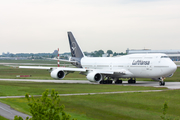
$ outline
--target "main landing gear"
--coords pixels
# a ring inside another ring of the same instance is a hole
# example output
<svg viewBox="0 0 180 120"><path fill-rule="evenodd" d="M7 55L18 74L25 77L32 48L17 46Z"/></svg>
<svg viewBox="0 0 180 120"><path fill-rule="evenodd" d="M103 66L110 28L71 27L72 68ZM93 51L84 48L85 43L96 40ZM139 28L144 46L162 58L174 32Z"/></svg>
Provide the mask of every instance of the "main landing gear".
<svg viewBox="0 0 180 120"><path fill-rule="evenodd" d="M164 78L165 79L164 77L161 77L161 81L160 79L159 84L160 86L164 86L165 84Z"/></svg>
<svg viewBox="0 0 180 120"><path fill-rule="evenodd" d="M118 78L104 77L105 78L98 83L101 84L113 84L111 83L118 84L122 84L122 80ZM136 82L136 78L131 78L128 80L128 84L135 84ZM114 82L113 83L113 81L114 81Z"/></svg>
<svg viewBox="0 0 180 120"><path fill-rule="evenodd" d="M113 82L114 81L116 82L113 83L117 84L122 84L122 80L119 80L119 78L116 78L106 77L98 83L103 84L112 84Z"/></svg>
<svg viewBox="0 0 180 120"><path fill-rule="evenodd" d="M113 81L111 80L102 80L98 83L103 84L112 84Z"/></svg>
<svg viewBox="0 0 180 120"><path fill-rule="evenodd" d="M136 82L136 78L130 78L128 81L129 84L135 84Z"/></svg>
<svg viewBox="0 0 180 120"><path fill-rule="evenodd" d="M115 84L122 84L122 80L117 79L115 82Z"/></svg>
<svg viewBox="0 0 180 120"><path fill-rule="evenodd" d="M104 79L100 81L99 84L112 84L113 82L110 77L103 76L105 77L102 78Z"/></svg>

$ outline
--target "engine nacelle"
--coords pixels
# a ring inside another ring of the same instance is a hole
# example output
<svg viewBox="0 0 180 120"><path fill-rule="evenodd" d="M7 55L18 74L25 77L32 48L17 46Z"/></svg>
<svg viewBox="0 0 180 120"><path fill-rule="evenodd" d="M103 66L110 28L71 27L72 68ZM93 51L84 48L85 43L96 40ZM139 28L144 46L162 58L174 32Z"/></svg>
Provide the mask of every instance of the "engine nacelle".
<svg viewBox="0 0 180 120"><path fill-rule="evenodd" d="M98 82L102 80L102 75L99 73L93 72L89 72L91 73L88 73L86 77L89 81L94 82Z"/></svg>
<svg viewBox="0 0 180 120"><path fill-rule="evenodd" d="M65 72L62 70L56 69L51 72L51 77L55 79L63 79L65 76Z"/></svg>

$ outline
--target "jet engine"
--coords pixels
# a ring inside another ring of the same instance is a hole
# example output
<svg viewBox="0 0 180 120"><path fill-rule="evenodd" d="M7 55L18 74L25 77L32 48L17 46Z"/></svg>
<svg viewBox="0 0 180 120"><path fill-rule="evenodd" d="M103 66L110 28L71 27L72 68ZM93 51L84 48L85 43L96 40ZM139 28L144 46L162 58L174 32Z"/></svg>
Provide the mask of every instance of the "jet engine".
<svg viewBox="0 0 180 120"><path fill-rule="evenodd" d="M56 69L51 72L51 77L55 79L63 79L65 76L65 72L62 70Z"/></svg>
<svg viewBox="0 0 180 120"><path fill-rule="evenodd" d="M93 82L97 82L101 81L103 77L102 76L100 73L93 72L89 72L91 73L88 73L86 77L89 81Z"/></svg>

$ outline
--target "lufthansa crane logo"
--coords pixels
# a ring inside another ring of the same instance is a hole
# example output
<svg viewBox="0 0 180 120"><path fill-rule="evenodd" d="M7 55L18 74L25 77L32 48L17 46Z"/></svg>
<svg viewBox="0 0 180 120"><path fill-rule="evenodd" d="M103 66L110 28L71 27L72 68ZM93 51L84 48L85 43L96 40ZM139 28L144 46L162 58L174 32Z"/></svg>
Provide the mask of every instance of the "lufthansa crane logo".
<svg viewBox="0 0 180 120"><path fill-rule="evenodd" d="M72 56L75 57L76 44L75 42L72 42L72 48L71 46L72 50Z"/></svg>
<svg viewBox="0 0 180 120"><path fill-rule="evenodd" d="M72 44L72 50L75 51L76 47L76 43L74 41Z"/></svg>

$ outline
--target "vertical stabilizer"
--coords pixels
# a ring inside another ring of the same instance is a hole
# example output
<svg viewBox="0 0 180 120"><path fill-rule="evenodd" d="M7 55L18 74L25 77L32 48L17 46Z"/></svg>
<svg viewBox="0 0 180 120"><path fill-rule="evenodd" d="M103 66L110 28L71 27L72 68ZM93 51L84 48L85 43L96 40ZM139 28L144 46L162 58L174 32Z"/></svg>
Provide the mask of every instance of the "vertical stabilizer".
<svg viewBox="0 0 180 120"><path fill-rule="evenodd" d="M72 57L79 58L85 57L84 56L84 55L78 44L73 35L72 32L68 32L68 36L70 47Z"/></svg>

